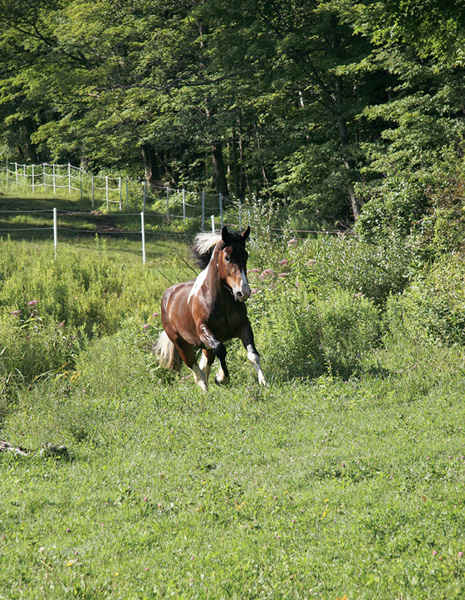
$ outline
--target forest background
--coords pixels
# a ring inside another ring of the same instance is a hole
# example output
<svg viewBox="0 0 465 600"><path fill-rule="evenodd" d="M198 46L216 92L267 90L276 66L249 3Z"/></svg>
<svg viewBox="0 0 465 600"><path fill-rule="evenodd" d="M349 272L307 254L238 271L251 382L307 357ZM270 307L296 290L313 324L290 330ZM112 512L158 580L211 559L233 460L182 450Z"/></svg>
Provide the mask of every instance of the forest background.
<svg viewBox="0 0 465 600"><path fill-rule="evenodd" d="M199 187L233 198L267 196L291 206L301 225L352 225L364 208L364 228L370 235L386 228L409 232L427 216L439 193L461 187L465 121L464 67L465 7L457 0L445 4L436 0L392 0L388 2L343 0L229 0L91 0L0 0L0 156L19 162L71 162L96 173L108 168L147 180L149 184Z"/></svg>

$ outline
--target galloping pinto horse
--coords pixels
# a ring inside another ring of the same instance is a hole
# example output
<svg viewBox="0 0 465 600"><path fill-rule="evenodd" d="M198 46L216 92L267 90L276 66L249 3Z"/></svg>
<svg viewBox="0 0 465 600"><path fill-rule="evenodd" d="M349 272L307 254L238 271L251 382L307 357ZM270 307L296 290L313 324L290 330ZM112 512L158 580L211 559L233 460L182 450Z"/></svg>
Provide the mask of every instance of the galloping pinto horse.
<svg viewBox="0 0 465 600"><path fill-rule="evenodd" d="M224 343L233 338L239 338L246 349L248 358L258 374L259 383L265 385L265 379L261 368L260 357L255 347L253 334L244 302L248 299L251 293L246 274L248 254L244 246L250 232L250 226L241 234L230 232L225 226L220 234L199 234L194 241L193 251L198 263L203 269L196 279L170 287L163 295L161 303L161 314L164 331L160 336L155 351L159 354L161 366L179 371L183 361L193 373L197 384L206 392L210 368L216 356L219 360L221 366L215 378L216 384L227 384L229 380L229 372L226 363L226 350ZM199 365L196 360L194 348L202 348L203 352Z"/></svg>

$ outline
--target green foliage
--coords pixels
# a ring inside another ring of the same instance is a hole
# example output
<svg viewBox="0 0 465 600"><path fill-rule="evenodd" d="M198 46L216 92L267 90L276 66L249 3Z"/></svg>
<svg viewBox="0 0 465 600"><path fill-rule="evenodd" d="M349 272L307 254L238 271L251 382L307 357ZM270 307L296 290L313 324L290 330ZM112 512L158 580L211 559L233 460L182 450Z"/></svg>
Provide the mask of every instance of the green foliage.
<svg viewBox="0 0 465 600"><path fill-rule="evenodd" d="M343 289L356 294L360 294L372 300L378 305L382 305L390 294L400 293L406 287L418 268L417 249L417 242L411 237L405 238L393 233L371 243L357 236L346 235L323 239L319 247L313 269L321 287L338 285Z"/></svg>
<svg viewBox="0 0 465 600"><path fill-rule="evenodd" d="M430 212L422 219L422 242L428 255L434 258L440 258L448 253L463 252L465 235L465 203L464 199L465 185L463 174L460 169L456 173L440 178L430 199Z"/></svg>
<svg viewBox="0 0 465 600"><path fill-rule="evenodd" d="M318 301L316 307L321 333L321 346L324 357L332 372L344 377L350 377L359 368L367 354L379 345L381 333L381 324L379 312L373 302L361 295L355 295L349 292L341 290L335 290L326 297Z"/></svg>
<svg viewBox="0 0 465 600"><path fill-rule="evenodd" d="M275 242L275 252L264 252L268 259L266 269L256 268L250 270L249 280L253 288L253 294L249 304L249 311L258 347L264 358L264 368L271 370L271 377L277 381L288 378L318 375L330 368L334 372L348 376L360 365L361 358L379 342L381 324L378 310L370 299L349 289L341 289L321 280L321 268L327 274L327 269L316 264L323 259L323 250L319 251L319 258L313 259L314 245L310 241L303 243L291 238L285 248ZM335 253L332 258L335 262L339 261L339 270L344 268L343 259ZM258 238L255 243L259 246L262 239Z"/></svg>
<svg viewBox="0 0 465 600"><path fill-rule="evenodd" d="M19 389L48 378L73 370L77 356L86 342L86 338L82 330L73 330L62 323L58 323L38 306L22 306L15 314L2 313L0 320L0 423L9 409Z"/></svg>
<svg viewBox="0 0 465 600"><path fill-rule="evenodd" d="M122 321L131 316L138 316L143 322L147 321L157 307L157 298L167 286L167 281L159 277L158 272L147 266L112 259L105 251L105 244L86 255L66 245L61 244L56 261L53 256L53 250L26 245L21 246L10 241L0 242L0 275L2 282L0 293L0 306L9 311L20 310L32 300L40 301L41 310L57 322L63 322L69 328L82 328L88 336L115 332Z"/></svg>
<svg viewBox="0 0 465 600"><path fill-rule="evenodd" d="M419 183L415 179L397 176L389 178L373 193L368 202L364 205L360 216L356 224L356 230L364 240L382 243L384 239L395 236L407 236L416 230L419 221L428 209L428 198L426 186Z"/></svg>
<svg viewBox="0 0 465 600"><path fill-rule="evenodd" d="M419 341L442 345L465 344L465 264L463 256L455 254L434 263L431 267L423 276L417 277L410 287L400 296L391 297L387 304L386 321L393 337L406 336L414 343Z"/></svg>

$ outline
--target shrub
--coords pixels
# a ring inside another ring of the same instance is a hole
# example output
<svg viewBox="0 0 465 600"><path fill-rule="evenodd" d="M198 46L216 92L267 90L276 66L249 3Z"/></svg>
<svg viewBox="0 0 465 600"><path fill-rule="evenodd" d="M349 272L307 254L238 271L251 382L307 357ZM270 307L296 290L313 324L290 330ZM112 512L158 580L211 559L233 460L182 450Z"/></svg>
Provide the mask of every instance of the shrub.
<svg viewBox="0 0 465 600"><path fill-rule="evenodd" d="M249 303L249 311L259 351L263 355L265 372L271 370L277 380L295 377L319 375L330 367L332 371L346 375L359 366L361 357L380 339L380 322L379 311L371 300L353 292L326 284L322 289L319 285L319 277L315 259L309 259L309 245L305 243L291 245L283 251L286 257L275 263L269 261L268 268L262 271L258 269L250 274L250 283L258 286Z"/></svg>
<svg viewBox="0 0 465 600"><path fill-rule="evenodd" d="M375 243L369 243L356 236L347 235L324 239L320 244L316 256L314 271L318 279L319 287L327 287L332 288L336 286L353 293L360 293L364 296L371 299L378 305L382 305L390 294L400 293L408 284L410 279L415 273L418 267L417 250L417 243L413 237L405 238L392 234Z"/></svg>
<svg viewBox="0 0 465 600"><path fill-rule="evenodd" d="M414 231L421 217L426 213L428 204L428 185L419 181L414 177L393 176L383 181L383 185L376 188L371 197L364 205L356 225L356 231L363 239L372 241L381 241L387 236L394 234L401 236L407 235Z"/></svg>
<svg viewBox="0 0 465 600"><path fill-rule="evenodd" d="M345 290L334 290L325 297L318 299L316 306L321 334L321 346L324 358L333 372L346 377L350 376L360 366L362 357L380 342L381 334L381 323L379 311L372 301L359 294L355 295Z"/></svg>
<svg viewBox="0 0 465 600"><path fill-rule="evenodd" d="M386 320L391 336L397 336L401 335L410 337L415 344L420 340L442 345L465 345L465 260L463 256L456 254L451 254L433 264L425 275L417 278L402 296L391 297L387 303Z"/></svg>
<svg viewBox="0 0 465 600"><path fill-rule="evenodd" d="M5 313L0 318L0 422L12 402L16 391L22 386L28 386L47 377L72 370L81 348L85 346L85 337L81 330L73 330L56 321L35 306L26 305L22 310L14 311L15 314Z"/></svg>

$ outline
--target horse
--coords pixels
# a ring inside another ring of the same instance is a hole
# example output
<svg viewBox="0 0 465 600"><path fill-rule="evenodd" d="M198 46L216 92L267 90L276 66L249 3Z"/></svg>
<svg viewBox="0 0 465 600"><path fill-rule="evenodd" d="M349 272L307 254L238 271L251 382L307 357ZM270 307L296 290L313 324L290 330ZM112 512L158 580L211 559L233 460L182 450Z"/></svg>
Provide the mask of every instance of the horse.
<svg viewBox="0 0 465 600"><path fill-rule="evenodd" d="M221 365L214 380L219 386L229 383L230 377L226 362L225 342L234 338L239 338L246 350L248 359L255 368L260 385L267 385L261 366L260 357L255 346L253 333L245 304L251 293L246 273L248 254L244 245L250 233L250 225L243 233L230 232L226 225L219 233L200 233L195 237L192 250L198 265L203 269L197 277L187 282L175 284L166 290L161 301L161 317L164 330L159 337L155 350L159 357L160 365L179 372L183 363L192 371L196 382L203 391L207 391L211 365L217 357ZM198 365L195 354L197 348L202 348L202 355Z"/></svg>

